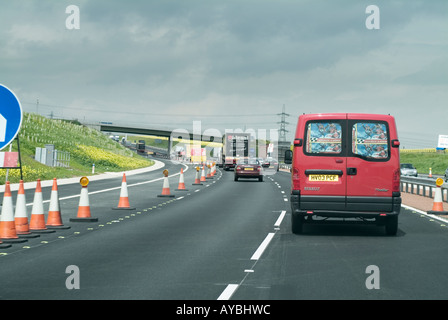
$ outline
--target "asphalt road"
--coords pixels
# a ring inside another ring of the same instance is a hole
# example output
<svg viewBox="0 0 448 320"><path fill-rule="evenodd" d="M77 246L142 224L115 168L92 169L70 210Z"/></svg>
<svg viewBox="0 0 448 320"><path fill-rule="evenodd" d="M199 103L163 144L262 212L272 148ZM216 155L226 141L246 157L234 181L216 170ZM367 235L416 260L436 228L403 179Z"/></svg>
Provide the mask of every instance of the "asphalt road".
<svg viewBox="0 0 448 320"><path fill-rule="evenodd" d="M400 218L398 236L386 237L383 228L370 225L340 225L328 224L306 225L302 235L293 235L290 230L289 185L290 173L281 172L267 177L261 182L250 179L233 182L233 172L220 172L201 186L193 186L194 168L168 162L165 167L173 174L186 169L184 176L188 191L176 191L179 175L170 177L170 188L175 198L160 198L162 187L161 170L130 176L127 180L130 201L135 210L111 210L118 202L121 177L89 183L89 197L92 215L100 220L94 223L70 222L68 218L76 216L80 189L79 184L59 186L63 221L70 229L56 231L0 250L0 299L108 299L201 300L229 299L234 300L350 299L448 299L448 278L446 270L448 259L448 227L441 222L403 208ZM75 275L79 275L79 289L68 289L67 283L74 284ZM49 199L50 188L44 188L44 199ZM33 196L31 191L27 196L27 203L32 202ZM377 288L367 289L366 283L374 283ZM68 266L75 266L79 273L69 271Z"/></svg>

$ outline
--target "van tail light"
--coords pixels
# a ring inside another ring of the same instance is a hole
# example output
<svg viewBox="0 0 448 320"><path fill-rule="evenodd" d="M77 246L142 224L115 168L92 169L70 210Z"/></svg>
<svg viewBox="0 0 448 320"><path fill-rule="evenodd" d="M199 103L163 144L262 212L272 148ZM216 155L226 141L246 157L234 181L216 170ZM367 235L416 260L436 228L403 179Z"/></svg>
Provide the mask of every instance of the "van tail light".
<svg viewBox="0 0 448 320"><path fill-rule="evenodd" d="M393 173L392 190L394 192L400 192L400 169L395 169Z"/></svg>
<svg viewBox="0 0 448 320"><path fill-rule="evenodd" d="M293 168L292 175L292 184L293 190L300 190L300 173L298 169L297 168Z"/></svg>

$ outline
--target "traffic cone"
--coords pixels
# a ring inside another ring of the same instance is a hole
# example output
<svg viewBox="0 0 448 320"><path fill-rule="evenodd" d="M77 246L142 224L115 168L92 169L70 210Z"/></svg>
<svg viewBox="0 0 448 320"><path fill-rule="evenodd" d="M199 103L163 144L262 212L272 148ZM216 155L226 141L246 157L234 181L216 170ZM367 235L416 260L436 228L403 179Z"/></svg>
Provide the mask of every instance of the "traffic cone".
<svg viewBox="0 0 448 320"><path fill-rule="evenodd" d="M437 186L435 190L433 205L433 206L432 210L426 212L429 214L448 215L448 211L444 211L443 204L442 196L442 192L441 187Z"/></svg>
<svg viewBox="0 0 448 320"><path fill-rule="evenodd" d="M204 166L202 166L202 171L200 181L202 182L206 182L206 179Z"/></svg>
<svg viewBox="0 0 448 320"><path fill-rule="evenodd" d="M158 195L158 197L175 197L175 195L171 194L170 191L168 176L168 170L165 169L163 172L164 175L163 182L162 194Z"/></svg>
<svg viewBox="0 0 448 320"><path fill-rule="evenodd" d="M6 243L9 242L24 242L28 240L24 239L19 239L16 232L15 225L13 210L13 204L10 187L10 183L11 182L7 181L5 187L4 195L1 214L0 223L0 239Z"/></svg>
<svg viewBox="0 0 448 320"><path fill-rule="evenodd" d="M123 173L120 195L118 206L111 209L120 210L132 210L136 209L135 207L131 207L129 201L129 200L126 177L125 173Z"/></svg>
<svg viewBox="0 0 448 320"><path fill-rule="evenodd" d="M41 233L51 233L56 231L47 229L45 224L45 220L43 204L42 192L40 179L37 179L37 183L35 192L34 197L33 204L30 221L29 226L30 231L34 233L34 232Z"/></svg>
<svg viewBox="0 0 448 320"><path fill-rule="evenodd" d="M15 226L17 235L22 238L33 238L41 236L37 234L32 234L29 229L29 223L26 206L26 200L23 180L20 180L16 203L15 214Z"/></svg>
<svg viewBox="0 0 448 320"><path fill-rule="evenodd" d="M206 179L213 179L213 177L211 175L211 165L209 164L207 164L207 172Z"/></svg>
<svg viewBox="0 0 448 320"><path fill-rule="evenodd" d="M213 178L216 172L216 166L215 162L212 163L211 175Z"/></svg>
<svg viewBox="0 0 448 320"><path fill-rule="evenodd" d="M429 168L429 173L428 177L430 178L434 177L432 175L432 168Z"/></svg>
<svg viewBox="0 0 448 320"><path fill-rule="evenodd" d="M200 168L198 167L196 167L196 171L195 182L191 185L203 185L200 180L199 171Z"/></svg>
<svg viewBox="0 0 448 320"><path fill-rule="evenodd" d="M177 187L176 191L188 191L188 189L186 189L184 181L184 177L183 168L181 168L181 170L179 180L178 189Z"/></svg>
<svg viewBox="0 0 448 320"><path fill-rule="evenodd" d="M95 218L91 216L90 204L89 201L88 193L88 189L87 185L82 185L80 196L80 199L78 208L77 217L75 218L70 218L71 223L72 222L97 222L99 218Z"/></svg>
<svg viewBox="0 0 448 320"><path fill-rule="evenodd" d="M69 229L71 227L67 226L63 226L62 219L60 209L58 193L57 180L55 177L53 180L53 184L51 194L49 209L46 226L49 228L65 229Z"/></svg>

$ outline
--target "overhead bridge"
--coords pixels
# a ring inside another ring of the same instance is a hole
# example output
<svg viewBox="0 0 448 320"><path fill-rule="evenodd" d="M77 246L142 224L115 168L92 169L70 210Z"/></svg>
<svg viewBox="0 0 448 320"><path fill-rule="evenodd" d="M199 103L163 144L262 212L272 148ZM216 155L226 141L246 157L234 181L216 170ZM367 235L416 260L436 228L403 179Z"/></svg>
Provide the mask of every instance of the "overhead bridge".
<svg viewBox="0 0 448 320"><path fill-rule="evenodd" d="M139 135L144 135L160 137L167 137L169 140L167 153L170 154L172 147L172 139L187 139L187 136L191 141L195 140L199 140L205 142L213 142L213 141L221 143L222 141L222 137L220 137L209 135L201 135L190 133L185 130L173 129L175 130L161 129L139 128L134 127L115 125L111 124L107 124L99 123L99 130L103 132L111 132L132 134Z"/></svg>

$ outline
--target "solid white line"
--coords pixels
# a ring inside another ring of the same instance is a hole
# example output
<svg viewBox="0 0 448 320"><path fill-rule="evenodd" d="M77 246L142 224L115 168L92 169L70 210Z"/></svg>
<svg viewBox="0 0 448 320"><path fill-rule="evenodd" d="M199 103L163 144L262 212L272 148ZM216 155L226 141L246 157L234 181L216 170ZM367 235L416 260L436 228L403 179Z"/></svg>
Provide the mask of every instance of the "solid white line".
<svg viewBox="0 0 448 320"><path fill-rule="evenodd" d="M229 284L221 294L218 298L217 300L229 300L238 287L240 285L236 284Z"/></svg>
<svg viewBox="0 0 448 320"><path fill-rule="evenodd" d="M286 211L281 211L281 213L279 217L276 222L275 221L274 227L279 227L285 215Z"/></svg>
<svg viewBox="0 0 448 320"><path fill-rule="evenodd" d="M266 248L269 244L273 237L274 237L275 233L269 233L260 245L251 258L251 260L258 260L261 256Z"/></svg>
<svg viewBox="0 0 448 320"><path fill-rule="evenodd" d="M437 220L443 222L448 222L446 219L442 218L432 214L428 214L427 212L411 207L403 204L401 206L404 208L415 211L421 214L426 216Z"/></svg>

